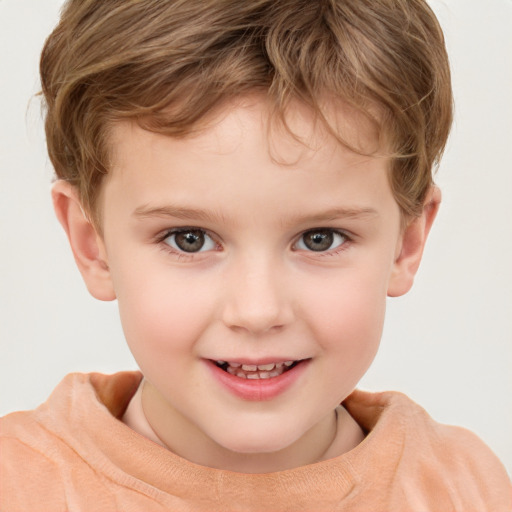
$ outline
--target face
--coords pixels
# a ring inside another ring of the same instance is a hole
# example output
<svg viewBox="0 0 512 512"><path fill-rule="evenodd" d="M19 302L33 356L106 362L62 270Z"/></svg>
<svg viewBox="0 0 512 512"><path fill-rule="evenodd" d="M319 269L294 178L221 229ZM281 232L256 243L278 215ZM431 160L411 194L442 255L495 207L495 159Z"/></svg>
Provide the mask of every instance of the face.
<svg viewBox="0 0 512 512"><path fill-rule="evenodd" d="M104 254L118 301L126 339L149 385L143 397L144 411L157 431L176 430L174 438L181 439L178 453L186 451L186 444L214 445L220 458L223 453L256 454L278 452L320 431L337 406L354 388L376 355L383 325L386 295L400 243L400 214L388 183L386 160L355 155L313 125L307 112L298 105L291 123L292 130L308 142L304 146L276 127L269 136L265 103L257 99L230 108L201 132L181 140L151 133L127 122L113 128L114 166L102 189L101 199Z"/></svg>

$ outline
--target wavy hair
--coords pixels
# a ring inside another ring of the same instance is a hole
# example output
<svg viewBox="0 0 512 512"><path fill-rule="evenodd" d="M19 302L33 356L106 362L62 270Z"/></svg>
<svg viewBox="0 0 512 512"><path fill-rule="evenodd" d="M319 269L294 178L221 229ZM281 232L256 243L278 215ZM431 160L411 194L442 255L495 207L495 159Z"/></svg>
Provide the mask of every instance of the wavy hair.
<svg viewBox="0 0 512 512"><path fill-rule="evenodd" d="M265 93L274 117L286 123L286 113L292 99L306 104L341 142L349 145L344 134L329 124L324 97L348 104L375 123L388 144L391 158L390 181L394 196L403 214L413 217L421 212L426 194L433 181L433 171L444 149L452 119L452 97L449 66L442 31L435 16L425 0L69 0L63 6L60 21L47 40L41 55L40 70L46 115L45 126L49 154L58 178L68 180L77 187L84 209L93 215L103 176L109 172L109 129L119 120L134 119L147 129L181 138L192 132L208 114L225 100L257 91Z"/></svg>

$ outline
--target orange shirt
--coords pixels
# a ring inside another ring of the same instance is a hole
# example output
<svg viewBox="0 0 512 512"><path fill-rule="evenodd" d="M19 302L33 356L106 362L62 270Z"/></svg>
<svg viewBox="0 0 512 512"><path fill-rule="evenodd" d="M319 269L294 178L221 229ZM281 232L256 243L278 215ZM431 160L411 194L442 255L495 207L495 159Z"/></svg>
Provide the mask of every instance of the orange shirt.
<svg viewBox="0 0 512 512"><path fill-rule="evenodd" d="M119 420L140 383L141 373L123 372L110 376L95 374L70 374L62 381L45 403L35 410L11 414L1 419L0 484L0 508L2 512L107 511L296 511L431 511L496 512L512 510L512 487L504 467L486 445L473 434L462 428L441 425L433 421L422 408L400 393L371 393L355 391L343 404L368 434L356 448L336 458L286 471L259 475L237 473L203 467L189 462L133 431Z"/></svg>

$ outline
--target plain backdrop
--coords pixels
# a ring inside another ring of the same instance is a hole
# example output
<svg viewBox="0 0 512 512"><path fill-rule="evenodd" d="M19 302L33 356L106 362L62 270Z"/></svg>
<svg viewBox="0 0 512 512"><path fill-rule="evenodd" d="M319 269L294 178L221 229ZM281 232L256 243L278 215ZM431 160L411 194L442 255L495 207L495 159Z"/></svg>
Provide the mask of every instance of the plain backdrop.
<svg viewBox="0 0 512 512"><path fill-rule="evenodd" d="M465 426L477 433L500 457L512 475L512 26L512 0L435 0L430 1L444 28L452 66L457 119L436 180L443 190L443 205L433 230L414 289L406 297L388 300L388 315L380 352L360 386L371 390L400 389L426 408L437 421ZM89 296L76 269L65 236L53 215L49 191L53 172L46 153L39 101L34 95L38 90L38 56L44 41L57 19L61 0L0 0L0 329L0 415L15 410L32 408L43 402L65 374L75 371L113 372L137 367L123 340L116 304L98 302Z"/></svg>

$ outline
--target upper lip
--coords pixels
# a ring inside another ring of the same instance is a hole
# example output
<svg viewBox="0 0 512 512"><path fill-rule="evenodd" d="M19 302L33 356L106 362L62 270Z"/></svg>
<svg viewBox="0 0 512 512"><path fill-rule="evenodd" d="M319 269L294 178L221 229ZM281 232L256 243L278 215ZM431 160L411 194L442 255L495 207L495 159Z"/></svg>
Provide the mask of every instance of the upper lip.
<svg viewBox="0 0 512 512"><path fill-rule="evenodd" d="M288 358L280 357L268 357L256 359L244 358L221 358L214 359L210 359L215 362L222 361L228 363L236 363L246 365L265 365L274 363L275 364L284 363L288 361L292 361L295 362L303 360L308 358L302 358L286 357Z"/></svg>

